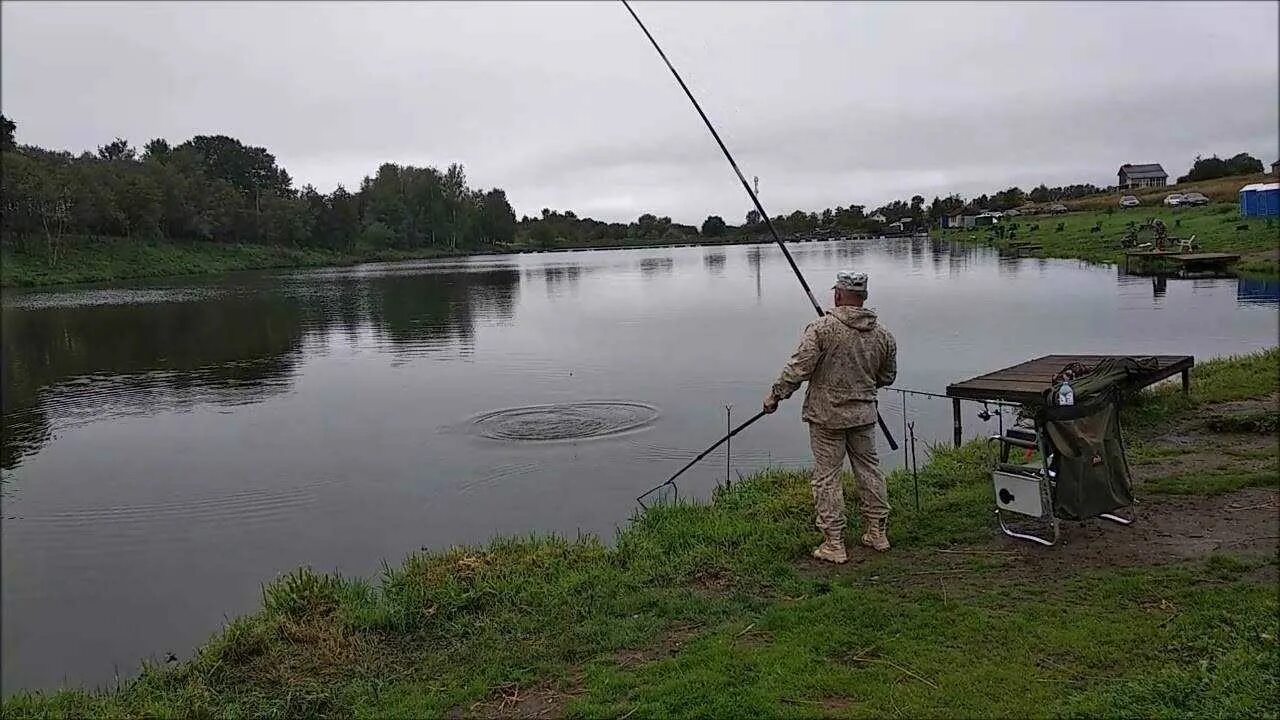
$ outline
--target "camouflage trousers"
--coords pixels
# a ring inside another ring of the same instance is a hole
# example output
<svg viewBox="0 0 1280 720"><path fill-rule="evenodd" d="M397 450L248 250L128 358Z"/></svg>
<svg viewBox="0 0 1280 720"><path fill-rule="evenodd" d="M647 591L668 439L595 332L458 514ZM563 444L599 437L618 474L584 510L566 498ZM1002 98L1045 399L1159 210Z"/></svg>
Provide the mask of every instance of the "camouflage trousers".
<svg viewBox="0 0 1280 720"><path fill-rule="evenodd" d="M845 455L849 457L856 483L861 513L867 518L876 520L888 517L890 511L885 480L879 468L875 445L875 424L839 429L826 428L810 423L810 433L814 464L811 486L816 510L816 527L823 532L842 532L846 525L844 496L841 480Z"/></svg>

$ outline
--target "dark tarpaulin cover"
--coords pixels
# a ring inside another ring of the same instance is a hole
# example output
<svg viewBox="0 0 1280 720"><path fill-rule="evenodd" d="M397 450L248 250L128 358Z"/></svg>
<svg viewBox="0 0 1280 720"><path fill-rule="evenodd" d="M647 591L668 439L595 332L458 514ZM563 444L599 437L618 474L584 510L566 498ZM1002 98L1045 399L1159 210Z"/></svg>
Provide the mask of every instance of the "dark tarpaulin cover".
<svg viewBox="0 0 1280 720"><path fill-rule="evenodd" d="M1109 357L1103 359L1087 374L1070 380L1076 403L1088 403L1093 399L1117 397L1130 386L1130 380L1140 374L1159 370L1158 362L1155 358ZM1051 388L1048 393L1052 393L1056 390Z"/></svg>
<svg viewBox="0 0 1280 720"><path fill-rule="evenodd" d="M1156 369L1154 358L1106 358L1087 374L1070 380L1075 400L1075 405L1057 406L1047 402L1039 409L1039 424L1043 427L1054 457L1051 467L1056 472L1056 490L1054 494L1054 513L1062 519L1082 520L1132 505L1132 482L1125 455L1119 417L1119 401L1133 376ZM1051 388L1046 393L1046 402L1057 391Z"/></svg>
<svg viewBox="0 0 1280 720"><path fill-rule="evenodd" d="M1051 467L1056 473L1056 490L1054 494L1054 512L1057 517L1069 520L1081 520L1107 513L1132 504L1131 480L1121 436L1118 404L1112 399L1092 403L1048 408L1044 409L1043 426L1054 456Z"/></svg>

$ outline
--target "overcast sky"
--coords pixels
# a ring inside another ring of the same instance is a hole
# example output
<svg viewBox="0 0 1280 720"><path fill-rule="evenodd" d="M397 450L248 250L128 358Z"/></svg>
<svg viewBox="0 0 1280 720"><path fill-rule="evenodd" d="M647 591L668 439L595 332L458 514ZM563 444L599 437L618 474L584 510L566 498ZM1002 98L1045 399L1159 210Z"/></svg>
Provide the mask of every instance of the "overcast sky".
<svg viewBox="0 0 1280 720"><path fill-rule="evenodd" d="M712 212L739 223L750 203L681 91L620 3L537 3L37 3L3 2L0 110L18 123L18 142L79 152L121 136L138 145L157 135L178 143L195 134L225 133L272 151L296 181L327 191L341 183L353 189L382 162L466 166L472 185L503 187L519 215L552 206L608 220L628 220L647 210L693 224ZM703 104L747 176L759 175L762 201L771 214L855 203L873 206L892 199L1082 182L1110 185L1121 162L1161 162L1172 177L1185 173L1194 156L1248 151L1269 165L1280 153L1280 83L1277 2L1222 3L944 4L640 3L634 5Z"/></svg>

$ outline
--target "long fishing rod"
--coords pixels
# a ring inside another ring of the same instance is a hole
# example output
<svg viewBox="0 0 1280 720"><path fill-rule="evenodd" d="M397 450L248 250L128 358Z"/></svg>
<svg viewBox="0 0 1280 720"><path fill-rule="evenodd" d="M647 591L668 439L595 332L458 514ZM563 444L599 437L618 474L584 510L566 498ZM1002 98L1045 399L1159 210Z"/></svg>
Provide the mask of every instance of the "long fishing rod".
<svg viewBox="0 0 1280 720"><path fill-rule="evenodd" d="M754 191L740 170L736 162L698 102L678 72L669 60L653 36L638 16L627 0L620 0L644 33L673 75L696 110L731 166L767 227L775 242L781 250L819 317L825 315L793 258ZM877 412L877 422L891 449L897 450L898 446L882 417Z"/></svg>
<svg viewBox="0 0 1280 720"><path fill-rule="evenodd" d="M704 451L688 463L664 482L640 495L636 500L643 506L643 498L659 490L663 487L673 484L676 478L682 474L721 445L728 441L740 432L766 415L767 413L762 410L760 412L737 427L733 429L725 436Z"/></svg>

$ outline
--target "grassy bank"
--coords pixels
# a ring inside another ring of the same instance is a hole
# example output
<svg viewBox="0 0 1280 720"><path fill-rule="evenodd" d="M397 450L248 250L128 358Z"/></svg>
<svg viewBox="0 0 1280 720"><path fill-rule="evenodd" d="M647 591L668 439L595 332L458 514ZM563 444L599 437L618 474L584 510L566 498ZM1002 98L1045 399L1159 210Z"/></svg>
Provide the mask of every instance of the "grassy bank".
<svg viewBox="0 0 1280 720"><path fill-rule="evenodd" d="M5 717L180 715L221 716L727 716L735 717L1053 715L1274 716L1279 669L1275 552L1209 551L1177 561L1137 555L1125 562L1106 544L1079 539L1064 547L1042 550L995 540L983 449L976 443L957 449L937 449L921 469L922 509L912 508L910 479L899 471L890 477L893 551L839 568L814 564L806 555L816 541L806 476L792 472L765 472L717 493L713 503L660 506L636 517L609 548L596 539L522 538L411 556L372 581L300 570L265 587L261 611L233 621L189 661L149 668L117 690L11 696L3 702ZM1280 349L1254 355L1196 366L1190 398L1166 388L1143 396L1126 410L1141 497L1153 508L1170 497L1244 518L1260 500L1240 501L1231 492L1261 492L1275 502L1275 395L1280 389ZM1187 454L1226 444L1249 449L1196 476ZM1213 427L1231 416L1251 418L1222 435ZM1159 515L1173 522L1198 516L1184 507ZM1088 560L1088 548L1101 548L1103 561Z"/></svg>
<svg viewBox="0 0 1280 720"><path fill-rule="evenodd" d="M1184 238L1193 235L1204 252L1228 252L1241 254L1242 258L1236 269L1242 272L1267 276L1280 276L1280 224L1257 218L1240 218L1235 203L1222 203L1201 207L1140 206L1133 208L1116 208L1109 212L1100 210L1068 213L1061 215L1026 216L1008 219L1005 223L1018 225L1016 240L1042 244L1042 249L1028 254L1033 256L1082 259L1093 262L1121 263L1124 251L1121 242L1130 220L1142 225L1149 217L1159 218L1165 222L1170 236ZM1003 247L1007 242L990 238L986 229L978 230L933 231L935 237ZM1151 241L1150 233L1144 232L1141 237L1142 242ZM1102 229L1098 232L1091 231L1099 222Z"/></svg>
<svg viewBox="0 0 1280 720"><path fill-rule="evenodd" d="M56 263L50 263L44 254L16 252L6 248L0 258L0 285L11 287L30 287L72 283L103 282L126 279L211 274L257 269L350 265L365 262L458 256L498 250L455 252L436 249L399 250L391 249L356 249L349 251L244 244L147 242L122 239L108 239L95 242L68 243L65 252Z"/></svg>

